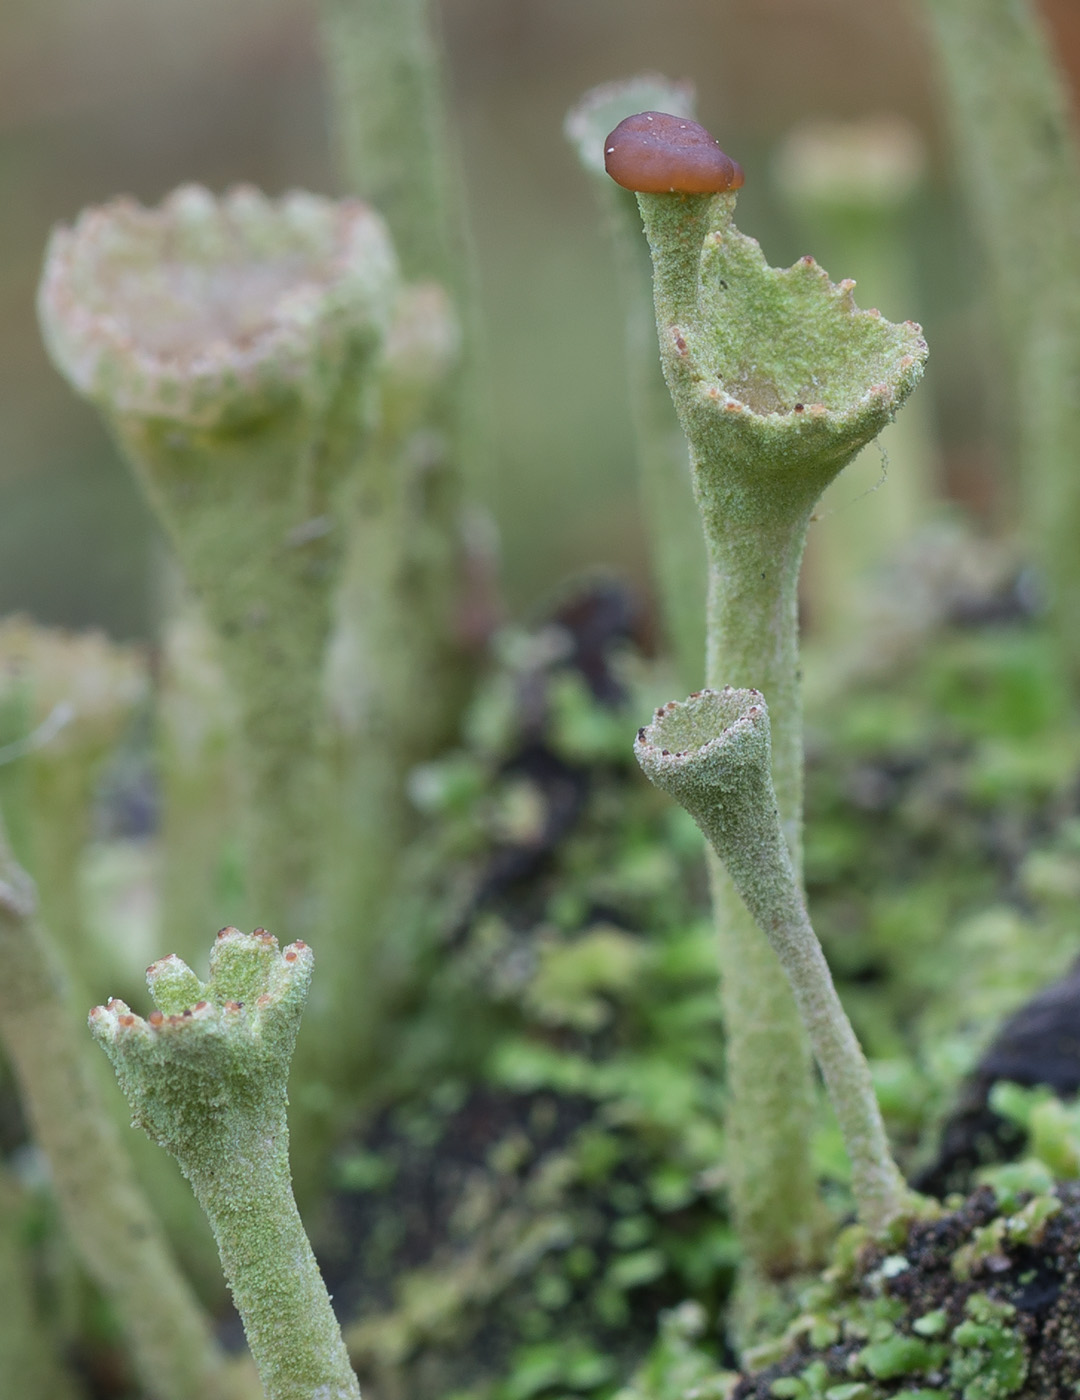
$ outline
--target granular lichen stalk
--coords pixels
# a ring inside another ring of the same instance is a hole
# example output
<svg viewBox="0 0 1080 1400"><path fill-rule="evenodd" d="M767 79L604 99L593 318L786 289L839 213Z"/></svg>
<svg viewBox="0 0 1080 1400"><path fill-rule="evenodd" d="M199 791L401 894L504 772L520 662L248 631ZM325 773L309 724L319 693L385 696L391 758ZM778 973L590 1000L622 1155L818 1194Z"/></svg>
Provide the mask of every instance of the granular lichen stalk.
<svg viewBox="0 0 1080 1400"><path fill-rule="evenodd" d="M398 288L394 253L382 219L365 205L295 193L273 202L251 188L236 188L218 200L197 186L178 189L154 210L120 199L53 233L38 301L44 334L53 359L75 388L98 404L123 447L214 630L223 642L222 663L237 700L244 746L250 905L258 918L306 926L327 785L322 684L325 655L352 506L349 488L372 417L376 358Z"/></svg>
<svg viewBox="0 0 1080 1400"><path fill-rule="evenodd" d="M772 781L768 709L759 691L730 689L698 692L682 704L667 703L639 733L634 752L650 780L675 796L698 823L783 968L827 1086L852 1166L853 1190L860 1220L876 1233L912 1207L912 1198L893 1160L867 1064L835 990L823 952L811 926L779 822Z"/></svg>
<svg viewBox="0 0 1080 1400"><path fill-rule="evenodd" d="M0 823L0 1042L13 1072L38 1146L47 1160L55 1199L76 1255L109 1304L129 1348L142 1388L156 1400L253 1400L242 1376L234 1375L191 1288L174 1260L164 1233L138 1183L95 1076L91 1050L72 1007L62 960L37 915L35 887L15 862Z"/></svg>
<svg viewBox="0 0 1080 1400"><path fill-rule="evenodd" d="M146 978L159 1007L144 1020L116 998L91 1011L90 1028L110 1058L139 1127L175 1157L211 1223L224 1267L268 1400L359 1400L359 1391L329 1298L294 1201L290 1176L286 1114L288 1070L313 967L312 951L300 940L283 950L265 929L247 935L231 927L220 932L211 953L209 981L204 985L177 956L165 957L149 967Z"/></svg>
<svg viewBox="0 0 1080 1400"><path fill-rule="evenodd" d="M757 688L766 694L772 718L772 773L782 826L796 881L801 880L802 742L798 656L797 583L809 517L824 488L895 413L920 378L927 350L918 325L895 325L855 306L851 281L834 285L809 256L787 269L769 268L758 244L733 224L734 192L709 194L638 194L638 200L653 258L655 307L662 365L690 450L695 492L704 527L709 561L706 684ZM810 1085L805 1044L781 969L724 871L717 863L712 870L728 1049L732 1195L750 1261L767 1274L782 1275L813 1256L816 1189L809 1167Z"/></svg>

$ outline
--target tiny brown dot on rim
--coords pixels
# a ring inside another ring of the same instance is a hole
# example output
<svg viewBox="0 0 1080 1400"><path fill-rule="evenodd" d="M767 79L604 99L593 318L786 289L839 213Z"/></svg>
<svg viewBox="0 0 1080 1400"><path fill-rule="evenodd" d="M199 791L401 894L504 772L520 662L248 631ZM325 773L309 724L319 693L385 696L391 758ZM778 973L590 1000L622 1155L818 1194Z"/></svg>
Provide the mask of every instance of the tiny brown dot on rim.
<svg viewBox="0 0 1080 1400"><path fill-rule="evenodd" d="M800 413L804 411L804 404L800 402L794 405L794 412Z"/></svg>
<svg viewBox="0 0 1080 1400"><path fill-rule="evenodd" d="M288 962L295 962L298 955L295 950L290 949L285 952L284 959Z"/></svg>
<svg viewBox="0 0 1080 1400"><path fill-rule="evenodd" d="M164 1020L164 1014L159 1010L155 1010L150 1013L147 1019L149 1025L156 1027L160 1026Z"/></svg>
<svg viewBox="0 0 1080 1400"><path fill-rule="evenodd" d="M194 1011L200 1011L206 1009L210 1004L205 1000L201 1000L195 1004Z"/></svg>

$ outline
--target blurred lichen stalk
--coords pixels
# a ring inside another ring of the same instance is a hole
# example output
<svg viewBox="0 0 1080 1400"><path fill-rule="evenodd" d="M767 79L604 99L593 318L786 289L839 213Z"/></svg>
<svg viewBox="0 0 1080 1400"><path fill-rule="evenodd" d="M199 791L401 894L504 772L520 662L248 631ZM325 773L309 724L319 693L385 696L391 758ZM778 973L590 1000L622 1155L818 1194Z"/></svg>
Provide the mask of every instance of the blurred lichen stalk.
<svg viewBox="0 0 1080 1400"><path fill-rule="evenodd" d="M323 30L344 199L182 187L149 211L123 199L87 212L52 237L39 299L44 336L56 366L103 414L169 539L178 571L155 684L160 762L164 957L149 968L157 1009L144 1020L115 997L91 1017L142 1129L177 1158L210 1222L259 1372L224 1354L192 1285L214 1268L175 1182L147 1160L136 1173L84 1022L84 990L102 975L131 976L88 929L78 880L100 760L145 702L152 681L141 658L122 648L9 626L4 635L4 818L40 892L0 841L0 1032L75 1253L108 1302L145 1395L174 1400L267 1395L276 1400L355 1398L358 1387L293 1199L318 1201L327 1148L359 1101L381 1042L381 955L392 935L393 890L412 831L405 776L453 737L490 606L460 485L479 438L465 220L442 99L439 52L425 0L324 0ZM642 491L667 642L682 682L713 689L660 712L638 746L648 776L684 801L713 843L712 881L728 1038L729 1186L751 1281L775 1288L822 1263L825 1228L810 1156L809 1032L847 1137L861 1219L878 1230L912 1207L887 1145L868 1075L808 923L801 889L802 749L796 598L805 534L821 492L889 422L920 376L925 349L917 327L855 308L850 281L833 285L811 258L778 272L733 225L734 190L630 194L605 185L624 291ZM1065 666L1080 675L1080 493L1075 472L1080 364L1080 184L1060 86L1029 6L984 0L926 0L1015 364L1028 545L1041 559ZM879 249L917 174L918 158L892 130L802 135L778 177L808 224ZM78 1395L46 1319L19 1286L24 1251L8 1238L22 1188L6 1168L0 1180L0 1390L30 1400ZM690 118L690 90L653 78L596 90L567 126L587 166L599 170L604 135L625 115L654 108ZM927 518L932 490L919 426L893 442L906 531ZM819 561L821 632L843 643L854 572L830 558ZM319 962L294 1082L290 1170L284 1086L312 970L311 942ZM658 374L640 218L652 249L660 356L690 456ZM226 916L256 931L222 930L205 984L187 966ZM744 1291L742 1328L750 1337L770 1308ZM895 543L897 516L870 543L881 551Z"/></svg>

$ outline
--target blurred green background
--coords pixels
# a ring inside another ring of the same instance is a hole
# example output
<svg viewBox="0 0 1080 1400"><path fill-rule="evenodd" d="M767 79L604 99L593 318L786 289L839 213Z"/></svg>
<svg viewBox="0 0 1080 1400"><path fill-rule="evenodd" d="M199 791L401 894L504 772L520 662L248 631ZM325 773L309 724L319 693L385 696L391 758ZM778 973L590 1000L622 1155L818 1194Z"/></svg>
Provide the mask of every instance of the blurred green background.
<svg viewBox="0 0 1080 1400"><path fill-rule="evenodd" d="M615 278L596 214L595 195L560 132L565 109L595 83L652 69L697 83L700 116L747 171L738 220L779 264L812 250L836 279L859 271L830 263L828 247L809 247L776 193L769 171L776 146L798 120L897 112L914 122L927 140L930 171L904 231L916 277L911 304L882 311L923 320L932 351L927 393L937 442L939 489L993 525L1008 516L1007 461L998 460L992 365L983 356L989 324L950 172L933 69L914 5L898 0L446 0L439 6L472 219L490 401L491 451L474 472L473 491L499 522L507 603L512 613L528 618L566 575L595 564L612 566L645 588L645 547L638 509ZM34 321L34 289L49 227L118 192L154 202L176 183L194 179L216 189L249 180L274 193L295 186L332 191L314 4L304 0L4 0L0 4L0 611L20 609L47 623L102 626L122 638L151 635L155 621L159 544L133 486L91 410L74 399L44 358ZM1045 8L1066 66L1080 72L1080 5L1057 0Z"/></svg>

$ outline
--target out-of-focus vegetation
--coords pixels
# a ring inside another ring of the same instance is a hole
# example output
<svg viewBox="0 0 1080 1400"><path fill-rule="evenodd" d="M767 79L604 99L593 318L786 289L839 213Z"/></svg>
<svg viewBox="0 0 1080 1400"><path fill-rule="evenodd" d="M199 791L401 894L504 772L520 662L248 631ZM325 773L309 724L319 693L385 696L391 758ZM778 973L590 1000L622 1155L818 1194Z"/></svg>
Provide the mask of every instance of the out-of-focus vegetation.
<svg viewBox="0 0 1080 1400"><path fill-rule="evenodd" d="M777 145L796 123L822 116L847 118L885 111L908 117L930 144L930 175L905 221L906 255L914 266L914 303L881 310L922 320L934 352L933 397L942 490L996 521L1009 515L1000 453L978 410L987 401L982 362L969 352L987 326L939 126L932 61L909 6L866 7L855 0L690 0L663 14L638 0L586 4L460 0L440 6L471 207L493 433L476 491L500 524L507 596L513 612L527 614L570 570L607 562L645 583L613 272L596 224L592 195L558 133L566 107L590 84L650 67L695 80L701 115L748 170L740 217L781 265L810 249L833 275L861 276L861 267L835 266L831 249L809 235L778 195L770 172ZM51 623L104 625L120 636L146 636L156 615L156 560L147 515L92 415L72 400L44 359L32 313L43 241L52 223L117 190L152 202L181 181L195 179L217 188L248 180L274 193L295 186L332 191L314 6L305 3L153 4L113 0L95 6L9 1L0 20L0 473L0 601ZM1080 52L1077 22L1067 2L1050 7L1066 60ZM848 509L856 514L888 507L889 486ZM575 508L569 521L562 507L572 492Z"/></svg>
<svg viewBox="0 0 1080 1400"><path fill-rule="evenodd" d="M819 933L864 1046L901 1167L940 1190L967 1189L979 1164L1015 1149L1024 1128L1075 1175L1075 1111L973 1080L942 1152L939 1130L999 1025L1075 959L1080 868L1075 697L1041 621L1042 583L1013 532L1018 494L992 314L952 170L934 62L916 6L856 0L447 0L438 7L470 218L484 440L465 485L501 541L496 607L509 620L476 668L459 734L407 777L409 846L385 895L393 937L369 940L371 988L316 988L308 1040L355 1053L346 1131L333 1138L325 1082L296 1075L292 1100L305 1210L357 1370L376 1399L514 1400L723 1394L725 1315L741 1250L727 1212L722 1031L701 848L694 828L638 778L628 741L669 685L639 503L616 278L589 185L561 134L564 112L590 85L652 68L696 83L699 114L748 172L738 219L779 266L811 251L834 278L855 277L859 303L923 323L933 354L914 440L887 437L837 482L812 527L805 580L807 775L806 881ZM309 1L7 0L0 31L0 611L70 628L99 627L117 643L157 642L176 589L163 544L113 443L44 359L33 297L49 226L120 190L153 204L180 182L335 192L315 5ZM170 657L184 683L97 638L77 654L11 623L0 690L0 795L16 854L36 875L80 1005L117 991L138 1001L137 969L160 952L161 887L225 922L245 910L231 716L206 703L219 677L198 633L185 653L178 620ZM54 1400L142 1400L100 1277L92 1284L64 1245L51 1188L5 1069L0 1099L0 1282L35 1279L24 1329L70 1363ZM869 217L801 197L792 170L824 128L883 115L915 153L903 197ZM136 1175L225 1347L238 1340L209 1238L172 1167L127 1133ZM197 815L175 844L200 870L162 869L148 679L162 728L181 806ZM813 1166L835 1223L850 1213L849 1168L824 1097L815 1105ZM1069 0L1043 6L1062 64L1080 82L1080 20ZM68 763L65 704L81 683L106 714ZM50 1394L49 1351L26 1346L27 1394ZM601 568L623 576L571 595L566 580ZM916 460L924 491L910 511L899 473ZM357 1022L339 1033L324 1011L346 1001ZM866 575L836 560L847 546L872 558ZM202 929L176 933L194 954Z"/></svg>

